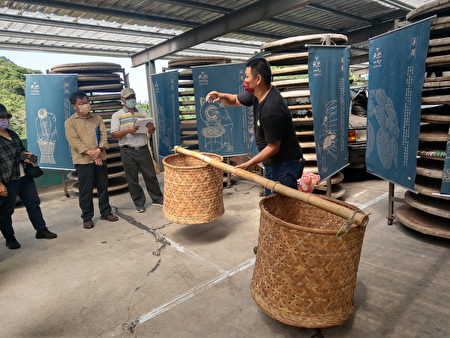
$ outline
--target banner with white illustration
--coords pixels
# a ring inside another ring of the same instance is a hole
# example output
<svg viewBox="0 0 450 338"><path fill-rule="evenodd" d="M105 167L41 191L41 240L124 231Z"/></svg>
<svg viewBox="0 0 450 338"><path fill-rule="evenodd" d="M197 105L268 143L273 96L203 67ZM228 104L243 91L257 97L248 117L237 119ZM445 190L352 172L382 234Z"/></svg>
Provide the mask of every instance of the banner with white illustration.
<svg viewBox="0 0 450 338"><path fill-rule="evenodd" d="M314 124L314 135L316 146L317 161L320 178L324 180L338 172L343 168L348 165L348 128L350 101L349 74L349 59L350 47L346 46L321 46L311 45L308 49L308 66L309 82Z"/></svg>
<svg viewBox="0 0 450 338"><path fill-rule="evenodd" d="M26 90L25 94L26 110L27 147L30 152L38 156L38 163L42 168L49 169L74 169L72 162L70 150L68 142L65 136L64 122L75 112L69 101L69 97L71 93L77 90L77 75L48 74L32 74L26 76Z"/></svg>
<svg viewBox="0 0 450 338"><path fill-rule="evenodd" d="M428 47L430 27L430 19L405 27L373 39L369 41L369 85L366 163L369 172L412 190L415 188L416 160L419 138L422 87L425 73L425 64Z"/></svg>
<svg viewBox="0 0 450 338"><path fill-rule="evenodd" d="M209 92L215 90L221 92L236 94L243 92L242 83L245 77L245 64L231 64L215 65L196 67L192 67L193 73L197 119L197 126L199 145L199 150L202 151L215 153L224 156L241 155L248 154L253 157L258 152L256 146L254 132L252 107L236 106L225 106L220 103L214 103L206 102L205 98Z"/></svg>

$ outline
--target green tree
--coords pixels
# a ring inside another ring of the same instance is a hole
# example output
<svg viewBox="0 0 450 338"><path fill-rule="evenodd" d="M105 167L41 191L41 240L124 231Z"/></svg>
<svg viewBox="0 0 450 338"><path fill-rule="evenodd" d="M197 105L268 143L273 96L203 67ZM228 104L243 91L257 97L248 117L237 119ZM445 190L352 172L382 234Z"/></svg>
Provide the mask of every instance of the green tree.
<svg viewBox="0 0 450 338"><path fill-rule="evenodd" d="M11 129L13 130L22 138L26 136L26 124L25 101L25 74L42 73L39 71L18 66L5 57L0 57L0 103L2 103L13 116L11 120Z"/></svg>

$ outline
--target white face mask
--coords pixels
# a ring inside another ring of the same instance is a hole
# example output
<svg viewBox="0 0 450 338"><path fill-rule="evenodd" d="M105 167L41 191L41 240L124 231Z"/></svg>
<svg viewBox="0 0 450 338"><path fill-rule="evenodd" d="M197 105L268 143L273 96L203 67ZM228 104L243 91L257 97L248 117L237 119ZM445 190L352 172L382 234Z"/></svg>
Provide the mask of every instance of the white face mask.
<svg viewBox="0 0 450 338"><path fill-rule="evenodd" d="M86 115L90 112L91 108L90 104L88 103L86 104L78 105L78 112L84 115Z"/></svg>
<svg viewBox="0 0 450 338"><path fill-rule="evenodd" d="M130 99L126 100L125 104L127 107L131 109L135 107L136 105L136 99Z"/></svg>

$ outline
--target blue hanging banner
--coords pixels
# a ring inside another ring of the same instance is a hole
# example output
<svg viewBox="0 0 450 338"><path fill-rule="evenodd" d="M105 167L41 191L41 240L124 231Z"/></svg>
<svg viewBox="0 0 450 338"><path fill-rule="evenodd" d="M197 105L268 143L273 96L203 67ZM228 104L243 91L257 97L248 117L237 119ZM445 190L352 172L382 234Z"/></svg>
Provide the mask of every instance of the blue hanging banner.
<svg viewBox="0 0 450 338"><path fill-rule="evenodd" d="M308 67L310 95L312 105L314 125L314 135L316 146L316 153L319 173L321 180L327 179L348 165L348 127L350 103L349 70L349 59L350 47L344 46L322 46L310 45L308 49Z"/></svg>
<svg viewBox="0 0 450 338"><path fill-rule="evenodd" d="M450 126L449 128L448 139L446 148L445 163L444 161L443 175L441 187L441 193L443 194L450 195Z"/></svg>
<svg viewBox="0 0 450 338"><path fill-rule="evenodd" d="M197 125L199 145L199 151L211 152L224 156L242 155L247 154L253 156L258 152L256 146L253 125L253 114L251 108L240 106L233 107L225 106L220 103L210 103L205 101L207 94L211 91L215 90L221 92L236 94L243 92L242 83L245 77L245 64L232 64L214 65L198 67L192 67L195 93L195 100L197 116Z"/></svg>
<svg viewBox="0 0 450 338"><path fill-rule="evenodd" d="M164 157L173 154L172 148L176 145L180 145L180 124L178 84L178 80L179 76L177 71L172 71L170 72L151 75L154 90L156 105L155 117L158 139L158 146L159 156Z"/></svg>
<svg viewBox="0 0 450 338"><path fill-rule="evenodd" d="M30 152L38 156L38 163L41 168L61 170L74 170L69 145L65 135L64 122L75 112L70 103L69 98L70 94L78 89L77 75L53 74L49 75L43 74L26 75L26 90L25 94L26 110L27 147Z"/></svg>
<svg viewBox="0 0 450 338"><path fill-rule="evenodd" d="M373 39L369 41L369 89L366 164L368 171L387 180L413 190L415 186L416 166L416 157L419 139L422 88L424 80L426 58L428 47L430 28L430 20L428 19L405 27Z"/></svg>

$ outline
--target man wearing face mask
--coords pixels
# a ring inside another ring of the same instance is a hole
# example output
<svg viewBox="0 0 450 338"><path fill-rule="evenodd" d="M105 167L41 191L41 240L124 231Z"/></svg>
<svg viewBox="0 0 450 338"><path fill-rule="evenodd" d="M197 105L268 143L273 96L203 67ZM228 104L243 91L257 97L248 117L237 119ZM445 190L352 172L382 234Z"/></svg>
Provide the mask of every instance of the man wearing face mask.
<svg viewBox="0 0 450 338"><path fill-rule="evenodd" d="M148 136L144 133L137 133L138 129L134 124L138 118L148 118L146 112L136 108L136 95L133 89L129 88L124 88L121 92L121 98L123 105L122 109L113 114L111 121L111 137L119 140L120 152L131 197L138 213L145 212L145 207L146 199L145 194L138 181L138 173L140 172L143 177L147 190L153 202L152 205L162 206L163 202L163 196L160 189L152 159L148 147ZM147 124L147 131L150 136L155 132L155 125L151 122Z"/></svg>
<svg viewBox="0 0 450 338"><path fill-rule="evenodd" d="M279 182L297 190L297 180L301 177L303 169L303 154L296 136L291 114L278 89L271 85L271 71L269 63L263 58L256 58L249 61L246 65L244 87L245 92L237 95L233 94L221 93L214 91L207 94L206 101L211 102L221 102L225 105L232 106L253 106L254 124L255 135L259 153L248 161L236 167L244 169L261 162L264 164L266 178ZM271 194L271 190L265 189L265 196Z"/></svg>
<svg viewBox="0 0 450 338"><path fill-rule="evenodd" d="M66 120L65 125L66 136L70 146L72 155L72 159L78 175L79 193L79 204L82 211L83 226L86 230L94 227L93 218L94 214L93 197L93 188L95 183L98 193L99 207L101 215L101 219L113 222L118 220L117 216L113 215L109 200L107 188L108 182L106 160L107 134L105 125L101 117L90 113L91 110L88 97L84 92L78 91L71 94L69 100L76 112Z"/></svg>

